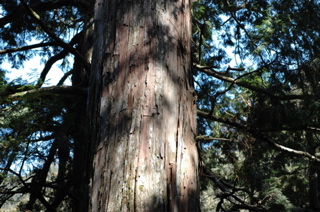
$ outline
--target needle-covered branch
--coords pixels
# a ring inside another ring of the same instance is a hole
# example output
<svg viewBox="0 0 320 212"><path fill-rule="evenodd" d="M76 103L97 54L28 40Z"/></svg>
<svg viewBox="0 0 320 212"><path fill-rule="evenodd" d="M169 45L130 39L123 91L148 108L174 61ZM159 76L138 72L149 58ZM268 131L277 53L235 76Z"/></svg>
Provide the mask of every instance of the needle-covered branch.
<svg viewBox="0 0 320 212"><path fill-rule="evenodd" d="M197 113L198 116L207 119L214 121L215 121L226 124L232 127L236 128L241 131L249 133L254 136L254 137L263 141L267 143L277 149L281 151L287 152L293 154L297 156L301 156L306 157L318 163L320 163L320 158L310 154L310 153L289 148L279 144L272 139L267 136L261 131L254 129L252 129L242 124L220 117L214 115L207 112L202 111L198 110Z"/></svg>
<svg viewBox="0 0 320 212"><path fill-rule="evenodd" d="M265 135L261 132L253 130L248 130L248 132L249 132L257 138L258 138L263 141L276 148L277 149L293 154L297 156L301 156L306 157L320 164L320 158L319 158L315 156L310 154L310 153L302 151L292 149L279 144L272 139Z"/></svg>
<svg viewBox="0 0 320 212"><path fill-rule="evenodd" d="M293 100L300 99L313 98L316 96L308 95L298 95L294 94L282 95L277 95L270 91L265 88L261 87L253 86L252 84L239 80L241 76L236 79L231 77L225 76L222 74L212 69L210 69L204 68L198 65L194 65L195 68L201 72L226 82L232 83L241 87L243 87L255 92L267 95L269 97L281 100Z"/></svg>
<svg viewBox="0 0 320 212"><path fill-rule="evenodd" d="M42 2L31 4L30 7L31 8L36 11L46 11L60 8L66 6L85 6L86 1L78 0L53 0L55 1ZM0 19L0 28L4 27L7 24L14 21L19 20L20 17L25 14L26 11L24 6L18 6L16 9L7 15L1 18Z"/></svg>
<svg viewBox="0 0 320 212"><path fill-rule="evenodd" d="M24 0L21 0L22 5L26 8L29 13L36 21L47 34L48 35L57 42L57 44L68 51L81 61L86 69L88 70L90 69L90 65L86 59L74 48L70 45L66 43L51 31L41 19L39 15L29 6L28 6Z"/></svg>
<svg viewBox="0 0 320 212"><path fill-rule="evenodd" d="M72 86L53 86L51 87L35 88L22 91L16 90L15 92L11 92L11 94L1 94L0 92L0 104L6 104L15 101L19 101L23 99L28 97L33 96L39 97L47 95L82 95L82 96L87 94L87 90L85 88Z"/></svg>
<svg viewBox="0 0 320 212"><path fill-rule="evenodd" d="M210 112L206 112L199 110L198 109L197 114L198 116L209 120L215 121L226 124L233 127L240 129L246 129L246 127L239 123L234 122L230 120L217 116L213 114L210 114Z"/></svg>
<svg viewBox="0 0 320 212"><path fill-rule="evenodd" d="M230 141L230 139L226 138L211 137L209 136L201 135L196 137L196 141L211 141L215 140L226 141Z"/></svg>

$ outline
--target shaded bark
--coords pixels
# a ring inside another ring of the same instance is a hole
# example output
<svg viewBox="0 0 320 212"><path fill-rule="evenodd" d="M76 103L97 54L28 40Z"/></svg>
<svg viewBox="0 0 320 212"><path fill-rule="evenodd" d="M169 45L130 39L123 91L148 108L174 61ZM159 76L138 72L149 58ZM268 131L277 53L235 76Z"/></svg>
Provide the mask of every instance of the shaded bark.
<svg viewBox="0 0 320 212"><path fill-rule="evenodd" d="M89 95L90 122L93 159L93 173L91 187L90 211L199 211L198 156L195 142L196 126L196 109L191 70L190 51L191 34L190 19L190 6L188 0L171 1L161 0L157 1L147 0L135 1L97 0L95 7L95 42L93 50L91 84Z"/></svg>
<svg viewBox="0 0 320 212"><path fill-rule="evenodd" d="M73 175L72 184L73 182L73 193L77 198L73 200L72 211L77 212L88 212L89 192L89 185L91 169L90 145L88 141L88 129L86 117L87 105L86 96L86 98L79 96L75 103L74 109L69 111L73 118L75 125L73 134L74 140L74 152ZM77 47L77 52L78 50L89 63L91 59L92 47L93 42L92 37L93 28L92 19L93 1L90 1L91 7L88 0L89 6L87 10L88 12L85 18L85 27L83 31L81 39ZM88 71L81 61L75 58L74 66L72 72L72 82L74 87L86 89L88 85L89 75Z"/></svg>

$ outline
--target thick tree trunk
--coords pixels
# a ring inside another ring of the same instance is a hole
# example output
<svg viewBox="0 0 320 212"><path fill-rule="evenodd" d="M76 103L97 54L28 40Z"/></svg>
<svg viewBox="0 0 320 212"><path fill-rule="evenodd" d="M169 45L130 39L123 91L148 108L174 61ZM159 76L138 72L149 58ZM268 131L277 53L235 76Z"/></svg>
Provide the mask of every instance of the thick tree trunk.
<svg viewBox="0 0 320 212"><path fill-rule="evenodd" d="M93 176L91 184L91 198L90 211L199 211L198 155L194 139L196 132L196 115L195 98L192 80L190 54L191 33L189 0L132 0L97 0L95 8L95 32L89 105L91 109L91 127L93 146Z"/></svg>

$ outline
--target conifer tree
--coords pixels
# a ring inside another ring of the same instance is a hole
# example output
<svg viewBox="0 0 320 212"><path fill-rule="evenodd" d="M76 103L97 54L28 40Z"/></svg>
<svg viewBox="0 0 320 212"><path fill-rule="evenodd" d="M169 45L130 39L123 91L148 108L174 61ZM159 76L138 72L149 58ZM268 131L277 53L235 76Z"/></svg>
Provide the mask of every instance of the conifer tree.
<svg viewBox="0 0 320 212"><path fill-rule="evenodd" d="M8 63L19 72L24 71L24 63L39 55L44 66L37 69L32 80L23 78L8 80L5 68L0 69L0 206L6 207L10 201L20 210L72 211L159 210L198 210L235 211L239 210L258 211L320 210L319 127L319 58L320 6L318 1L278 1L270 0L256 1L214 0L182 1L149 1L21 0L5 0L0 3L0 64ZM59 62L64 74L56 85L48 85L48 76ZM198 186L201 181L201 196Z"/></svg>

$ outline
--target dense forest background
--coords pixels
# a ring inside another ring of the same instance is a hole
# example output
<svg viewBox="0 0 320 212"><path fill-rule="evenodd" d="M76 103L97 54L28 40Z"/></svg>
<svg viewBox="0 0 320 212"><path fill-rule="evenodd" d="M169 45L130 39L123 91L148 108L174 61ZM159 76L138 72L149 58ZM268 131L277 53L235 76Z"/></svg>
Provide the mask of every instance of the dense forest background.
<svg viewBox="0 0 320 212"><path fill-rule="evenodd" d="M197 0L192 5L194 82L198 99L198 134L196 138L201 159L201 202L203 211L237 211L241 209L249 211L320 211L320 128L319 124L320 106L320 1L314 0L251 1L221 0ZM77 185L86 181L78 176L82 174L83 155L86 145L83 139L83 118L86 102L86 89L88 82L90 47L93 41L90 35L92 24L92 5L86 0L58 0L54 1L36 0L3 0L0 6L0 63L9 63L18 72L23 72L25 62L38 55L45 66L41 69L34 67L37 79L33 81L20 78L9 81L7 77L8 70L0 69L0 207L15 210L77 211L75 206L81 199ZM57 85L47 85L47 74L57 62L64 74ZM71 80L72 85L64 84L67 79Z"/></svg>

